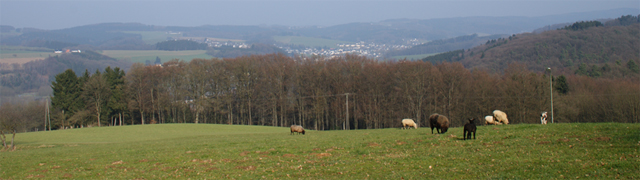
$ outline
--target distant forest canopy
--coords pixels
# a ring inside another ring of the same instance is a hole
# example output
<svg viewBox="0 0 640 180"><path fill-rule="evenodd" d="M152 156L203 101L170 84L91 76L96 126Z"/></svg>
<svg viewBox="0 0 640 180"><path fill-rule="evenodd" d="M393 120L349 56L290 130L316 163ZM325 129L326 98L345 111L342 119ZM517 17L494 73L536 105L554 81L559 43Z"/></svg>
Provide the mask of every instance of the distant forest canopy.
<svg viewBox="0 0 640 180"><path fill-rule="evenodd" d="M434 112L449 116L453 127L463 126L467 118L482 118L496 109L506 111L511 123L539 123L540 112L550 111L550 79L547 73L530 71L523 63L510 63L503 73L490 73L484 70L469 70L459 63L433 63L420 61L406 61L384 62L359 56L347 55L326 60L322 57L294 58L278 54L269 54L220 59L195 59L189 62L173 60L161 66L145 66L135 63L127 73L109 68L90 75L78 76L71 70L56 75L56 80L52 85L56 94L65 90L76 94L57 95L53 97L52 121L54 128L161 123L209 123L276 126L285 127L295 124L301 125L308 129L324 130L385 128L400 127L400 119L413 118L423 127L427 126L427 117ZM640 80L592 78L580 75L553 76L554 122L609 122L640 123Z"/></svg>
<svg viewBox="0 0 640 180"><path fill-rule="evenodd" d="M603 26L603 24L601 22L597 21L580 21L582 22L577 22L571 25L572 26L567 26L562 29L564 29L577 31L578 30L582 30L587 29L591 27L596 27Z"/></svg>
<svg viewBox="0 0 640 180"><path fill-rule="evenodd" d="M634 65L640 64L640 23L634 23L610 23L604 26L596 26L595 23L578 22L571 26L581 30L568 30L564 29L548 31L538 34L519 34L505 38L501 38L488 41L483 45L462 52L454 51L437 56L428 57L422 60L432 62L460 62L466 67L472 69L485 69L491 72L502 72L507 64L514 62L525 63L530 70L542 72L548 67L554 68L554 73L566 74L580 74L595 77L621 78L630 77L638 77ZM637 21L637 16L624 16L608 22L629 22L628 19Z"/></svg>

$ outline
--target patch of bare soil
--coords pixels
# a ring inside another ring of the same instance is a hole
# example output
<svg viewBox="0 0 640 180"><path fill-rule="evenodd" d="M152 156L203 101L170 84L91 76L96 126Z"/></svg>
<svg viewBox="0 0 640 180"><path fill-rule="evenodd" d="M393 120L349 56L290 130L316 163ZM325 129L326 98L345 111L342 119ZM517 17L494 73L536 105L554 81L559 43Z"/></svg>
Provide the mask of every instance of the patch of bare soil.
<svg viewBox="0 0 640 180"><path fill-rule="evenodd" d="M603 137L599 137L590 139L590 140L599 141L608 141L612 138L604 136Z"/></svg>

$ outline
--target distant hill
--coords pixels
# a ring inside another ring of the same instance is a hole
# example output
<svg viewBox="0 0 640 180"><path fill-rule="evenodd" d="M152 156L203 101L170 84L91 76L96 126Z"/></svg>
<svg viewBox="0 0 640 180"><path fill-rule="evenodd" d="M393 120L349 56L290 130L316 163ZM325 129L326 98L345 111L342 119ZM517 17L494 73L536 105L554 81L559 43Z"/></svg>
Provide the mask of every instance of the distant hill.
<svg viewBox="0 0 640 180"><path fill-rule="evenodd" d="M625 8L600 11L573 13L535 17L524 17L520 16L504 17L464 17L448 18L428 19L424 20L418 19L392 19L379 22L365 23L353 23L327 27L311 27L298 29L294 31L302 36L317 37L354 42L365 41L390 44L401 43L402 39L411 39L416 38L420 39L433 40L452 38L476 33L481 34L514 34L526 32L531 32L535 29L548 25L568 22L572 22L599 19L614 18L629 14L637 14L640 10L632 8Z"/></svg>
<svg viewBox="0 0 640 180"><path fill-rule="evenodd" d="M546 31L539 34L526 33L493 40L469 50L459 51L448 56L444 61L461 62L468 68L485 69L496 72L500 72L513 62L526 64L529 69L541 72L550 67L554 69L554 73L577 74L582 74L594 77L620 77L631 76L640 77L637 72L629 68L630 64L640 64L640 23L635 23L625 26L620 25L593 27L580 30L570 30L566 29ZM428 57L424 61L434 61Z"/></svg>
<svg viewBox="0 0 640 180"><path fill-rule="evenodd" d="M239 39L251 42L272 42L272 36L301 36L355 42L361 41L388 44L403 44L406 39L440 40L473 34L513 34L532 31L543 26L561 23L599 19L613 18L629 14L637 14L639 10L631 8L609 10L536 17L465 17L430 19L394 19L377 22L361 22L325 27L247 26L209 25L194 27L164 26L145 25L138 23L103 23L56 30L40 30L25 28L14 28L10 26L2 26L2 31L14 31L19 34L2 34L2 45L27 46L37 46L47 41L59 43L64 43L94 46L98 49L153 49L152 45L145 44L140 34L126 33L133 31L150 31L181 32L184 37L205 37L229 39Z"/></svg>

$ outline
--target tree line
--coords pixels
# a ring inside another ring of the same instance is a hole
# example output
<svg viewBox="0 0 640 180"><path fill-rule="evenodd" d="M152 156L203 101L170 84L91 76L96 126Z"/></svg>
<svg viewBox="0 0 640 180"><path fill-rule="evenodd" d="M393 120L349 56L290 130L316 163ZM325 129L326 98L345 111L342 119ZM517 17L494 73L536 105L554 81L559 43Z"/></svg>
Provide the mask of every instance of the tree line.
<svg viewBox="0 0 640 180"><path fill-rule="evenodd" d="M468 70L459 63L442 63L436 64L420 61L393 61L385 62L354 55L349 55L328 59L321 57L290 57L280 54L268 54L225 59L195 59L189 62L174 60L165 63L161 66L146 66L135 63L127 73L116 68L90 74L86 71L82 76L76 76L72 69L57 75L52 85L54 92L50 114L52 129L73 128L93 126L169 123L208 123L277 126L301 125L309 129L323 130L389 128L401 126L400 119L413 117L420 126L427 126L427 117L435 112L449 117L454 127L463 125L467 118L482 118L497 109L507 112L511 123L539 123L540 112L550 111L550 80L553 79L554 120L561 123L578 122L613 122L640 123L640 84L637 80L596 78L571 74L550 78L548 72L535 72L528 70L524 64L514 63L509 65L503 73L492 73L482 70ZM32 128L44 126L40 123Z"/></svg>

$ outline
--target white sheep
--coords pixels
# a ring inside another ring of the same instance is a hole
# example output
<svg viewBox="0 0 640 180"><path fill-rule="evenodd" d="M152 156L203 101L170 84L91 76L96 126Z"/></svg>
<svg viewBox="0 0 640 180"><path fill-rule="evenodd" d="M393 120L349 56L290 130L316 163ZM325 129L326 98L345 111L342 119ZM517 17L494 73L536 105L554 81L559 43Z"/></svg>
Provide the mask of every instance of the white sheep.
<svg viewBox="0 0 640 180"><path fill-rule="evenodd" d="M508 121L506 113L502 111L498 110L494 110L493 113L494 120L497 122L499 122L503 124L509 124L509 121Z"/></svg>
<svg viewBox="0 0 640 180"><path fill-rule="evenodd" d="M541 124L547 124L547 116L548 118L547 113L546 111L542 113L541 116Z"/></svg>
<svg viewBox="0 0 640 180"><path fill-rule="evenodd" d="M408 126L410 127L408 128L413 127L416 129L418 128L418 125L411 119L403 119L402 121L403 129L404 129Z"/></svg>
<svg viewBox="0 0 640 180"><path fill-rule="evenodd" d="M494 125L499 125L502 123L498 122L494 121L494 120L493 116L485 116L485 125L489 124Z"/></svg>

